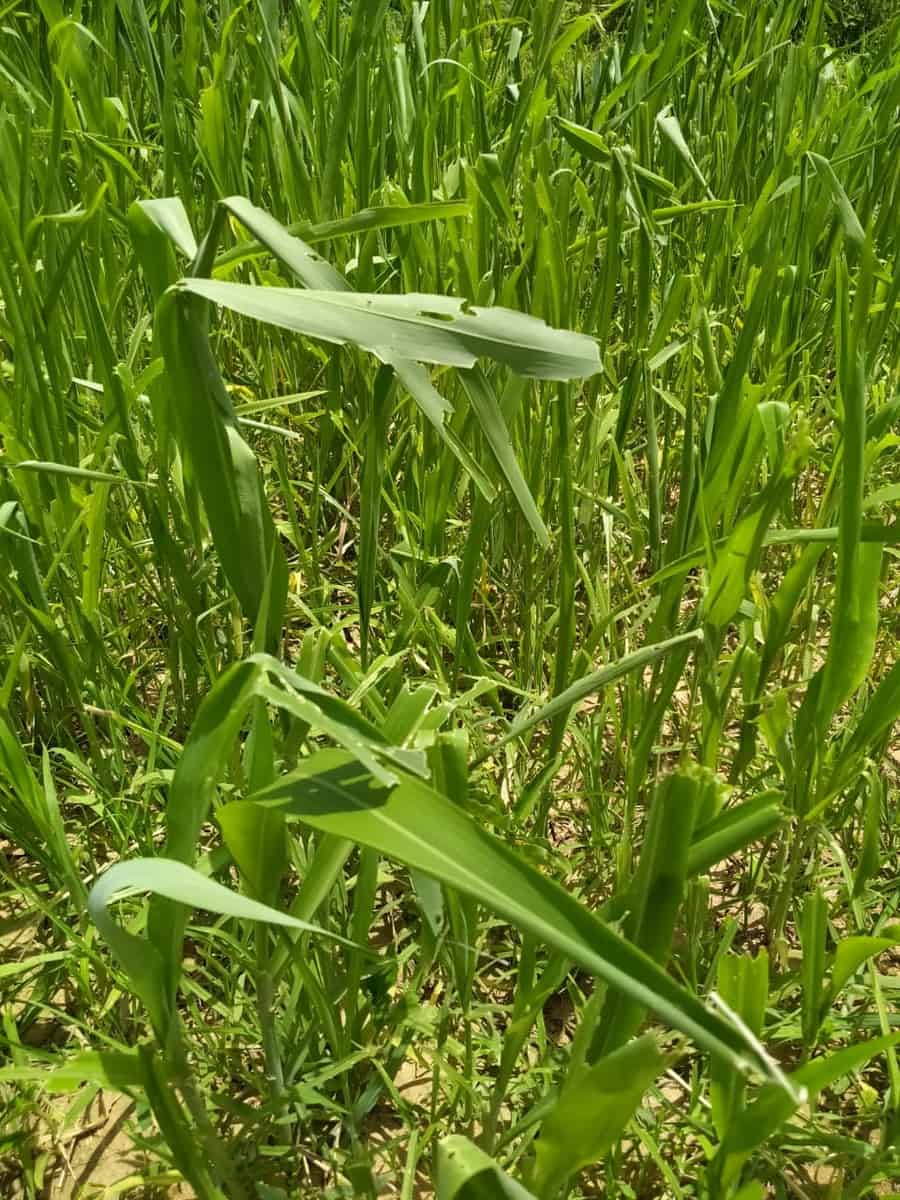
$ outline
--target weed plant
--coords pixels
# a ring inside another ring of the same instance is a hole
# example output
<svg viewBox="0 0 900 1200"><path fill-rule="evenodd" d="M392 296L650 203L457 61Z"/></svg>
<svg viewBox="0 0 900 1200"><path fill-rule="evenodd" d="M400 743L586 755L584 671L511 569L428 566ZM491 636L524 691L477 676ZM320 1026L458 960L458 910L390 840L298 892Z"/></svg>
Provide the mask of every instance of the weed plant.
<svg viewBox="0 0 900 1200"><path fill-rule="evenodd" d="M0 1188L13 1197L90 1195L69 1154L99 1103L122 1094L140 1165L101 1194L271 1200L305 1196L800 1198L887 1195L900 1188L897 812L900 274L900 17L892 7L805 0L429 0L4 0L0 23Z"/></svg>

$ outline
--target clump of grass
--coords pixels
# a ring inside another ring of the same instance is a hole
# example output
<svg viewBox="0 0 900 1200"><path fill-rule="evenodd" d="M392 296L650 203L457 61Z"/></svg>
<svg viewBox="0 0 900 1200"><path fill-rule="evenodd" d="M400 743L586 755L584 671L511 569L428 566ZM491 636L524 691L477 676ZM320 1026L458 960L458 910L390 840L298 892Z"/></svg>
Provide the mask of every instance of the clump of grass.
<svg viewBox="0 0 900 1200"><path fill-rule="evenodd" d="M790 0L729 4L372 3L81 4L11 0L0 43L0 433L0 626L7 651L0 680L0 999L0 1176L29 1198L68 1187L66 1147L96 1100L123 1093L142 1166L118 1190L187 1186L199 1197L498 1195L865 1196L895 1184L900 1087L894 1030L896 725L898 298L897 18Z"/></svg>

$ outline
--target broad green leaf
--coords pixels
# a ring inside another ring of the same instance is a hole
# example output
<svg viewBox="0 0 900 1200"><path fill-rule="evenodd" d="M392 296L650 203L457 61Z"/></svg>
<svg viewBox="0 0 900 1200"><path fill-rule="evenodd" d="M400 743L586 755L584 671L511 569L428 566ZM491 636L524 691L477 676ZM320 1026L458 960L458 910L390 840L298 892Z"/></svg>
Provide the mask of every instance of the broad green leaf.
<svg viewBox="0 0 900 1200"><path fill-rule="evenodd" d="M801 1021L804 1044L809 1048L815 1044L822 1016L822 1006L821 1001L825 970L825 950L828 922L827 903L821 889L817 888L808 895L804 901L799 927L802 952L801 974L802 988Z"/></svg>
<svg viewBox="0 0 900 1200"><path fill-rule="evenodd" d="M282 262L310 289L352 292L351 285L330 263L312 249L299 237L294 235L269 214L243 197L231 196L221 202L258 239L261 244Z"/></svg>
<svg viewBox="0 0 900 1200"><path fill-rule="evenodd" d="M592 130L563 118L558 118L558 124L566 140L588 160L605 164L610 163L613 157L612 151L603 137ZM637 163L633 163L635 174L656 191L668 195L675 191L675 185L667 179L645 168Z"/></svg>
<svg viewBox="0 0 900 1200"><path fill-rule="evenodd" d="M223 673L201 705L181 754L170 789L166 815L165 857L190 865L196 860L200 830L210 811L215 791L254 701L262 699L297 716L319 732L326 732L355 756L360 756L375 778L388 785L396 778L385 762L415 773L428 773L424 752L391 746L358 711L269 655L258 654L232 666ZM165 898L152 899L147 923L150 940L159 953L159 969L165 971L165 992L173 1003L180 971L181 947L186 915Z"/></svg>
<svg viewBox="0 0 900 1200"><path fill-rule="evenodd" d="M491 210L498 223L498 228L513 228L516 219L512 209L498 156L492 153L481 153L471 175L479 192Z"/></svg>
<svg viewBox="0 0 900 1200"><path fill-rule="evenodd" d="M801 545L811 551L810 557L804 565L808 575L827 545L837 542L839 531L837 525L816 528L768 529L763 538L763 546L782 545ZM705 554L703 550L695 550L678 558L641 582L641 588L648 589L688 571L704 562ZM860 539L863 543L885 545L900 544L900 534L896 527L875 522L867 522L862 525ZM715 550L724 549L728 540L723 538L712 543Z"/></svg>
<svg viewBox="0 0 900 1200"><path fill-rule="evenodd" d="M8 962L0 963L0 980L9 978L15 975L29 973L46 964L60 961L68 956L65 951L52 951L26 957Z"/></svg>
<svg viewBox="0 0 900 1200"><path fill-rule="evenodd" d="M864 895L868 881L878 873L881 863L880 847L885 795L884 779L877 771L867 772L866 785L863 790L864 817L862 843L854 872L852 895L854 901Z"/></svg>
<svg viewBox="0 0 900 1200"><path fill-rule="evenodd" d="M173 389L181 444L197 480L215 546L225 573L249 622L257 622L272 555L283 569L283 555L263 493L255 457L238 431L236 416L209 347L202 311L189 296L168 292L157 307L157 321L166 363L166 375ZM284 595L272 596L273 609L269 616L267 644L273 645L279 635Z"/></svg>
<svg viewBox="0 0 900 1200"><path fill-rule="evenodd" d="M439 1142L436 1187L436 1200L534 1200L532 1193L506 1175L492 1158L467 1138L461 1135L450 1135Z"/></svg>
<svg viewBox="0 0 900 1200"><path fill-rule="evenodd" d="M881 577L882 546L860 542L855 559L852 595L838 593L835 611L835 620L819 698L821 728L834 712L866 679L875 649L879 617L879 597ZM841 610L842 601L847 606Z"/></svg>
<svg viewBox="0 0 900 1200"><path fill-rule="evenodd" d="M504 308L478 308L453 297L412 293L400 296L253 286L190 277L180 281L179 289L250 317L332 343L356 345L390 361L392 354L419 361L471 368L481 356L494 359L519 374L540 379L586 378L601 369L597 344L585 335L553 329L537 318Z"/></svg>
<svg viewBox="0 0 900 1200"><path fill-rule="evenodd" d="M762 1032L769 992L769 963L767 951L763 948L755 956L727 954L720 959L717 974L717 991L722 1000L745 1024L753 1036L759 1037ZM720 1138L724 1137L743 1109L746 1081L726 1064L717 1060L710 1060L710 1102L713 1121Z"/></svg>
<svg viewBox="0 0 900 1200"><path fill-rule="evenodd" d="M741 1186L734 1196L734 1200L765 1200L766 1192L765 1185L761 1182L757 1180L751 1180Z"/></svg>
<svg viewBox="0 0 900 1200"><path fill-rule="evenodd" d="M348 702L332 694L270 655L253 655L247 660L261 666L289 697L298 696L317 710L309 723L333 737L342 745L358 754L365 754L367 764L371 755L394 764L406 771L427 778L428 768L426 756L423 750L392 745L379 730ZM386 783L393 782L393 776L377 763L371 770L375 777ZM284 707L293 702L270 693L274 705Z"/></svg>
<svg viewBox="0 0 900 1200"><path fill-rule="evenodd" d="M704 619L715 628L722 629L733 619L748 590L751 576L756 567L766 528L772 516L777 497L768 502L761 496L731 533L722 551L718 553L710 574L709 583L702 605Z"/></svg>
<svg viewBox="0 0 900 1200"><path fill-rule="evenodd" d="M673 1056L663 1055L653 1035L646 1035L621 1047L592 1065L580 1068L565 1081L560 1096L542 1124L530 1184L539 1197L552 1197L575 1171L599 1161L622 1135L648 1087L673 1060Z"/></svg>
<svg viewBox="0 0 900 1200"><path fill-rule="evenodd" d="M23 813L26 827L35 839L34 850L45 848L52 863L69 890L71 901L79 906L83 905L86 895L66 832L52 780L48 778L45 749L44 784L43 789L29 762L19 740L4 719L0 716L0 779L11 797L5 803L4 817L11 822L11 833L18 822L18 811Z"/></svg>
<svg viewBox="0 0 900 1200"><path fill-rule="evenodd" d="M180 197L165 198L139 201L140 208L158 228L165 232L172 241L188 259L192 260L196 257L198 249L197 242L188 217Z"/></svg>
<svg viewBox="0 0 900 1200"><path fill-rule="evenodd" d="M351 285L335 268L298 237L293 229L287 229L265 212L242 197L231 197L222 202L308 289L354 292ZM421 363L391 352L386 346L375 351L383 361L391 365L406 390L487 499L492 500L496 491L482 469L445 420L453 413L453 407L434 387L427 371Z"/></svg>
<svg viewBox="0 0 900 1200"><path fill-rule="evenodd" d="M235 663L222 674L199 708L179 759L171 785L166 812L165 856L187 863L194 862L200 830L209 812L217 784L242 727L264 671L263 663L256 661Z"/></svg>
<svg viewBox="0 0 900 1200"><path fill-rule="evenodd" d="M311 244L373 230L399 228L430 221L460 219L469 215L470 207L466 200L455 200L416 204L372 206L346 217L318 223L296 222L284 227L289 235ZM266 242L243 217L234 205L236 200L247 206L249 202L241 197L228 197L224 202L242 221L258 240L239 244L217 256L215 267L216 277L223 276L240 263L265 253L268 247Z"/></svg>
<svg viewBox="0 0 900 1200"><path fill-rule="evenodd" d="M900 661L891 667L865 705L862 715L852 731L847 744L846 753L849 758L866 751L868 747L875 745L893 727L900 717Z"/></svg>
<svg viewBox="0 0 900 1200"><path fill-rule="evenodd" d="M865 351L859 326L859 311L867 307L865 291L872 278L861 270L855 301L857 312L851 321L848 272L843 260L836 265L837 301L835 308L835 334L839 349L838 390L843 416L843 451L834 614L828 651L815 704L816 730L822 733L836 710L864 681L874 652L879 616L879 590L882 553L880 545L863 543L861 536L865 465L866 394Z"/></svg>
<svg viewBox="0 0 900 1200"><path fill-rule="evenodd" d="M842 939L835 950L829 982L828 997L829 1006L834 1000L857 970L867 961L897 946L900 942L900 929L894 928L879 936L854 936Z"/></svg>
<svg viewBox="0 0 900 1200"><path fill-rule="evenodd" d="M729 536L723 550L717 554L710 575L709 586L702 605L705 620L715 628L722 629L733 619L746 595L752 574L757 568L759 557L772 518L788 492L793 480L807 461L812 445L809 435L804 431L798 434L786 452L779 472L767 485L739 521Z"/></svg>
<svg viewBox="0 0 900 1200"><path fill-rule="evenodd" d="M211 1165L209 1159L214 1154L219 1174L236 1184L230 1164L219 1143L206 1138L198 1138L198 1129L189 1121L184 1107L172 1085L169 1065L153 1047L145 1044L138 1047L138 1056L142 1071L143 1090L149 1102L153 1115L176 1166L195 1191L199 1200L226 1200L226 1195L213 1181L210 1174ZM231 1195L235 1195L237 1185L229 1188Z"/></svg>
<svg viewBox="0 0 900 1200"><path fill-rule="evenodd" d="M255 803L271 805L321 831L371 847L465 893L559 951L709 1049L742 1067L753 1061L767 1068L757 1051L746 1043L740 1032L677 983L649 957L606 926L556 883L543 877L510 848L483 829L462 810L418 780L408 778L389 791L377 786L369 774L345 753L322 750L271 787L251 797Z"/></svg>
<svg viewBox="0 0 900 1200"><path fill-rule="evenodd" d="M225 842L252 897L270 906L277 901L282 875L287 865L286 834L283 818L279 814L247 802L238 802L222 806L216 815Z"/></svg>
<svg viewBox="0 0 900 1200"><path fill-rule="evenodd" d="M143 1074L137 1052L107 1050L103 1051L83 1051L66 1060L62 1065L54 1068L46 1078L45 1087L50 1093L68 1093L77 1091L83 1084L90 1083L102 1088L125 1093L142 1090Z"/></svg>

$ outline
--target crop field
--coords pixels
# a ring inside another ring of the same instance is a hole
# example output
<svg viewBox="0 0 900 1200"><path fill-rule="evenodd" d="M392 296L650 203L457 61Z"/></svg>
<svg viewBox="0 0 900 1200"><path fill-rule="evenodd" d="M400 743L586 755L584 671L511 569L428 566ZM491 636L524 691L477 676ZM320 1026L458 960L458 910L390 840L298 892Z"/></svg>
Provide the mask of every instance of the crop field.
<svg viewBox="0 0 900 1200"><path fill-rule="evenodd" d="M809 1200L900 1196L900 8L880 0L0 0L0 1197L4 1200L576 1199Z"/></svg>

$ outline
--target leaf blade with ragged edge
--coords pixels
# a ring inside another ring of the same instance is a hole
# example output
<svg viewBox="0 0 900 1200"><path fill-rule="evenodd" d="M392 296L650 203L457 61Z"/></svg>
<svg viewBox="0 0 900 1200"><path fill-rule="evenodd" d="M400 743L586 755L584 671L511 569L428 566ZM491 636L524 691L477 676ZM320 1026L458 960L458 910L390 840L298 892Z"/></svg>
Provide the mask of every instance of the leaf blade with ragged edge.
<svg viewBox="0 0 900 1200"><path fill-rule="evenodd" d="M661 1052L655 1038L648 1034L621 1047L590 1066L582 1067L566 1080L559 1097L541 1127L530 1185L541 1198L553 1196L574 1172L599 1161L612 1147L625 1130L646 1090L675 1057Z"/></svg>
<svg viewBox="0 0 900 1200"><path fill-rule="evenodd" d="M423 362L472 368L480 357L492 358L521 375L538 379L587 378L601 369L597 344L585 335L554 329L539 319L505 308L474 308L463 300L446 296L416 293L389 295L264 287L187 277L177 285L182 291L201 297L249 317L312 337L338 344L354 344L377 355L397 355Z"/></svg>
<svg viewBox="0 0 900 1200"><path fill-rule="evenodd" d="M628 915L624 924L625 937L663 968L669 956L675 925L687 878L691 838L702 798L709 784L707 773L699 770L684 770L667 775L659 785L651 806L647 829L636 872L627 890ZM590 1063L617 1051L638 1030L643 1014L642 1006L632 997L618 991L608 995L588 1056Z"/></svg>
<svg viewBox="0 0 900 1200"><path fill-rule="evenodd" d="M450 1135L439 1142L436 1187L436 1200L534 1200L532 1193L507 1175L490 1156L463 1135Z"/></svg>
<svg viewBox="0 0 900 1200"><path fill-rule="evenodd" d="M420 870L465 893L580 964L709 1049L742 1068L754 1061L765 1073L769 1065L731 1024L709 1010L698 998L677 984L651 959L614 932L552 880L547 880L502 842L478 826L467 814L418 780L407 778L389 792L375 788L370 776L348 756L338 751L322 751L271 787L251 797L253 802L273 805L314 828L368 846Z"/></svg>

